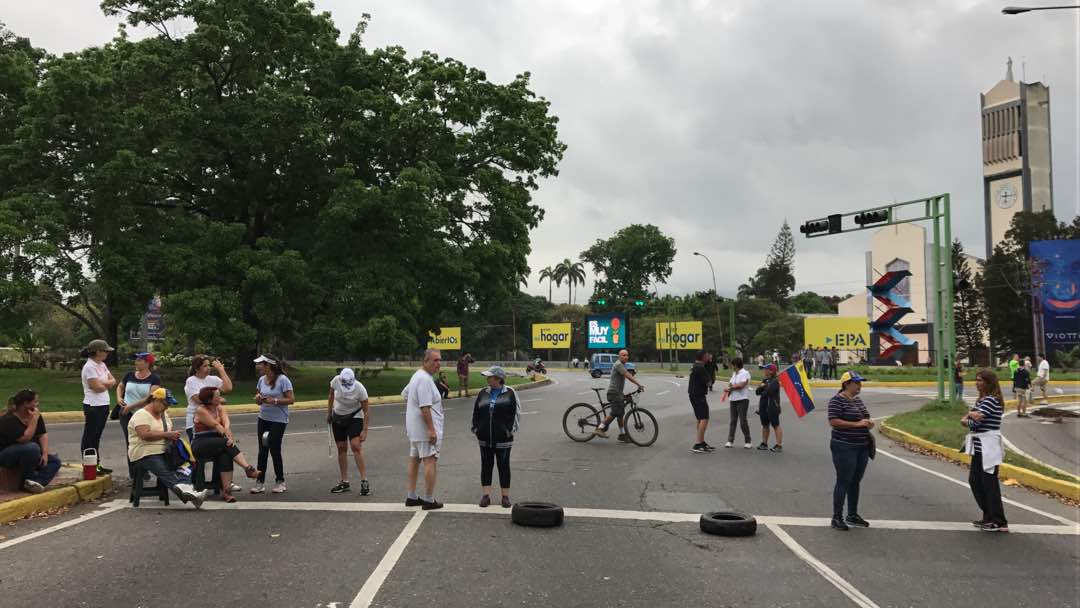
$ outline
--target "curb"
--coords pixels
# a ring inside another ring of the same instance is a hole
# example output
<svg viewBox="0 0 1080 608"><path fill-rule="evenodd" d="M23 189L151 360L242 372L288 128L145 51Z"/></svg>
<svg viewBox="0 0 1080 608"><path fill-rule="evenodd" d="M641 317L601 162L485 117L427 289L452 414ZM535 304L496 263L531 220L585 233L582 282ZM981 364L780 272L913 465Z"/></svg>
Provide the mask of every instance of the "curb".
<svg viewBox="0 0 1080 608"><path fill-rule="evenodd" d="M1074 501L1080 501L1080 484L1051 478L1031 470L1004 463L999 466L1000 474L1007 478L1012 478L1024 485L1035 489L1063 496ZM951 461L970 465L970 456L962 453L955 449L940 445L900 430L887 426L887 420L878 424L880 433L900 443L913 445L925 450L930 451L942 456Z"/></svg>
<svg viewBox="0 0 1080 608"><path fill-rule="evenodd" d="M80 422L84 421L84 414L80 411L44 412L43 414L46 424ZM326 399L309 401L297 402L289 406L290 411L300 411L325 409L327 405ZM226 411L230 414L243 414L258 413L260 409L259 405L251 404L225 405ZM400 395L370 397L369 406L384 406L404 403ZM553 383L551 379L545 379L511 386L516 390L526 390L543 387ZM171 418L186 417L186 408L170 408L167 412Z"/></svg>
<svg viewBox="0 0 1080 608"><path fill-rule="evenodd" d="M70 506L98 498L112 489L112 480L110 475L105 475L94 480L76 482L72 485L64 486L38 494L32 494L5 502L0 504L0 524L6 523L24 518L34 513Z"/></svg>

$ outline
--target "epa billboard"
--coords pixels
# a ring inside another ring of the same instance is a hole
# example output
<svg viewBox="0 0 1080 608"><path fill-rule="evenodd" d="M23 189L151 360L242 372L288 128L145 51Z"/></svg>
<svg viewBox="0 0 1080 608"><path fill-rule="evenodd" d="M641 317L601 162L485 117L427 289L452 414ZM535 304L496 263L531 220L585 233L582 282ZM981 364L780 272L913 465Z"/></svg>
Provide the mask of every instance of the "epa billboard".
<svg viewBox="0 0 1080 608"><path fill-rule="evenodd" d="M1037 287L1043 322L1045 352L1052 355L1055 351L1069 351L1080 343L1080 240L1064 240L1030 241L1030 250L1033 262L1032 277L1033 284ZM1047 356L1052 361L1054 357Z"/></svg>
<svg viewBox="0 0 1080 608"><path fill-rule="evenodd" d="M440 328L440 332L437 336L434 332L429 332L429 338L427 348L431 349L450 350L459 350L462 348L461 343L461 326L457 327L446 327Z"/></svg>
<svg viewBox="0 0 1080 608"><path fill-rule="evenodd" d="M836 348L840 350L857 349L865 349L869 347L870 340L869 333L869 325L865 317L806 317L804 321L804 346L812 345L816 347Z"/></svg>
<svg viewBox="0 0 1080 608"><path fill-rule="evenodd" d="M571 345L571 334L572 332L570 323L534 323L532 326L532 348L537 349L545 348L552 349L569 349Z"/></svg>
<svg viewBox="0 0 1080 608"><path fill-rule="evenodd" d="M621 349L626 348L627 339L626 332L625 316L621 313L611 313L607 314L595 314L587 315L588 339L588 349Z"/></svg>
<svg viewBox="0 0 1080 608"><path fill-rule="evenodd" d="M678 322L659 322L655 323L656 339L656 349L661 350L669 350L673 349L684 350L698 350L702 348L703 333L701 321L680 321Z"/></svg>

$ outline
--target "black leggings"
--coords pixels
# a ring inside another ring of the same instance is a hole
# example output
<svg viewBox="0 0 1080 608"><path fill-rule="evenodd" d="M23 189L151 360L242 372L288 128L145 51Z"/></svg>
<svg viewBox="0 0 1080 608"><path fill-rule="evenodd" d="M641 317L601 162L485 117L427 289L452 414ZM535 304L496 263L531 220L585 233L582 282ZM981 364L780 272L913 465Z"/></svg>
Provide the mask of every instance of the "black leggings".
<svg viewBox="0 0 1080 608"><path fill-rule="evenodd" d="M89 448L93 448L96 452L98 456L98 462L101 462L100 440L106 426L110 410L110 406L91 406L83 403L83 409L85 422L80 447L80 451L84 451Z"/></svg>
<svg viewBox="0 0 1080 608"><path fill-rule="evenodd" d="M982 521L1007 526L1007 521L1004 513L998 477L998 467L995 467L992 473L987 473L983 470L982 453L977 453L972 456L969 474L969 484L976 502L982 512Z"/></svg>
<svg viewBox="0 0 1080 608"><path fill-rule="evenodd" d="M258 463L257 468L262 472L257 481L262 484L266 477L268 456L272 456L276 482L280 483L285 480L285 475L282 456L282 443L287 423L273 422L259 418L257 422L257 430L259 441ZM264 432L269 432L268 446L264 447L261 439Z"/></svg>
<svg viewBox="0 0 1080 608"><path fill-rule="evenodd" d="M191 447L195 457L201 459L206 459L214 463L218 473L229 472L233 471L234 458L241 453L237 445L227 446L227 440L220 436L196 437Z"/></svg>
<svg viewBox="0 0 1080 608"><path fill-rule="evenodd" d="M493 468L497 462L499 475L500 488L507 490L510 486L511 474L509 461L511 448L492 448L481 446L481 482L482 486L489 486L492 484Z"/></svg>

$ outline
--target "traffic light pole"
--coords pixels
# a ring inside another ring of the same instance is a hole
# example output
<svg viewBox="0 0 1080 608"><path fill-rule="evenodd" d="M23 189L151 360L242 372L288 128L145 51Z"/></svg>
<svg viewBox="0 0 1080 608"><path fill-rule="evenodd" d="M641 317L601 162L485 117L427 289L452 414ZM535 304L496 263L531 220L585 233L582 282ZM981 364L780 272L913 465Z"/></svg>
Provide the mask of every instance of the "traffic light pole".
<svg viewBox="0 0 1080 608"><path fill-rule="evenodd" d="M934 315L934 348L932 352L937 370L937 395L939 401L954 400L954 384L946 380L950 372L947 363L955 366L956 356L953 297L952 249L950 195L946 193L925 198L882 206L844 214L835 214L805 222L799 229L809 239L835 234L880 228L885 226L924 221L932 221L933 245L931 258L933 270L931 274ZM922 216L901 219L898 212L903 208L918 208L922 206ZM843 219L852 216L858 227L845 228Z"/></svg>

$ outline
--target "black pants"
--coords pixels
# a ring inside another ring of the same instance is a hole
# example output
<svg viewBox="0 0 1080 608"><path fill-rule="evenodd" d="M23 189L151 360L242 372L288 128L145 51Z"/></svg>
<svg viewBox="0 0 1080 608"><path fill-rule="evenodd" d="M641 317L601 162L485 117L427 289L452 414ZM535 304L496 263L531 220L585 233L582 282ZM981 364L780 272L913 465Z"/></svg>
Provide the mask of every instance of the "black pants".
<svg viewBox="0 0 1080 608"><path fill-rule="evenodd" d="M969 484L977 504L982 511L982 521L990 523L996 523L1000 525L1008 525L1005 518L998 477L998 467L994 468L992 473L987 473L983 470L981 453L976 453L972 457L969 475Z"/></svg>
<svg viewBox="0 0 1080 608"><path fill-rule="evenodd" d="M215 474L233 471L234 458L241 452L236 445L228 446L226 438L219 436L201 436L194 439L191 447L195 457L199 459L205 459L214 463L215 467Z"/></svg>
<svg viewBox="0 0 1080 608"><path fill-rule="evenodd" d="M861 480L865 472L869 458L869 445L854 445L834 441L830 444L833 462L836 472L836 479L833 495L833 517L838 518L842 517L845 497L847 501L849 515L857 515Z"/></svg>
<svg viewBox="0 0 1080 608"><path fill-rule="evenodd" d="M80 453L89 448L93 448L96 452L98 456L98 462L101 463L100 440L106 426L110 409L110 406L91 406L83 403L83 409L85 422L80 447Z"/></svg>
<svg viewBox="0 0 1080 608"><path fill-rule="evenodd" d="M127 426L133 416L133 413L124 414L122 413L119 418L119 422L122 431L125 444L125 448L129 447L129 443L130 439L128 433Z"/></svg>
<svg viewBox="0 0 1080 608"><path fill-rule="evenodd" d="M257 423L257 431L259 439L259 447L257 468L262 472L257 481L262 484L265 480L265 475L268 470L267 466L268 456L272 456L276 482L280 483L284 481L284 469L282 455L282 443L287 423L267 421L260 418ZM261 438L264 432L269 432L268 446L264 447Z"/></svg>
<svg viewBox="0 0 1080 608"><path fill-rule="evenodd" d="M492 448L481 446L481 486L488 486L492 485L493 467L497 462L500 484L500 488L507 490L510 486L511 474L509 461L511 448Z"/></svg>
<svg viewBox="0 0 1080 608"><path fill-rule="evenodd" d="M736 425L740 426L746 443L751 443L749 424L747 419L749 402L748 399L730 401L730 416L728 441L733 442L735 437Z"/></svg>

